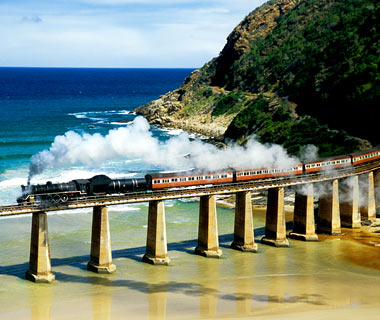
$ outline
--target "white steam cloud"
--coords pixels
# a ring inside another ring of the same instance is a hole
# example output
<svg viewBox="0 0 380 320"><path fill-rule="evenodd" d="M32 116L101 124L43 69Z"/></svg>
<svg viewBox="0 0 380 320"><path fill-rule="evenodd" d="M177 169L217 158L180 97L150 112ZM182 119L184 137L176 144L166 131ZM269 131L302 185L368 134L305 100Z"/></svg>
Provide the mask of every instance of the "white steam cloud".
<svg viewBox="0 0 380 320"><path fill-rule="evenodd" d="M213 145L197 140L190 140L188 133L183 133L170 139L164 143L153 137L148 121L142 117L137 117L129 126L111 130L104 136L97 133L93 134L80 134L70 131L61 136L57 136L49 149L41 152L32 157L29 169L29 181L33 176L41 173L48 168L58 168L78 164L93 166L100 165L110 159L140 159L153 165L157 165L167 169L175 170L196 168L213 171L226 168L230 166L239 169L270 167L287 168L299 163L298 159L290 157L280 145L263 145L252 137L244 147L235 145L229 146L225 149L220 149Z"/></svg>

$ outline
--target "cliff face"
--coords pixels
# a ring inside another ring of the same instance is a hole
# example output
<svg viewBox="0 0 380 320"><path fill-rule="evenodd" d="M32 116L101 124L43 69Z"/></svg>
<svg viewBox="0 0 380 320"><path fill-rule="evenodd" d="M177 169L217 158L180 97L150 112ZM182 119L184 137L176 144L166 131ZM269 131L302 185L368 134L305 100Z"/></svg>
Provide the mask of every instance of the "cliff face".
<svg viewBox="0 0 380 320"><path fill-rule="evenodd" d="M277 20L281 15L285 15L297 5L302 0L280 0L276 1L269 1L248 15L230 34L227 39L227 43L220 54L213 63L216 70L210 74L210 78L212 85L225 86L225 72L230 69L233 64L245 54L251 50L251 44L256 40L263 37L272 32L277 25Z"/></svg>
<svg viewBox="0 0 380 320"><path fill-rule="evenodd" d="M379 143L377 131L377 119L374 114L380 100L379 76L380 44L378 28L380 5L376 0L272 0L252 12L229 34L225 46L219 56L192 73L179 88L136 110L137 114L142 114L154 125L177 127L222 139L234 139L243 144L248 135L255 134L263 142L282 143L291 153L296 154L304 144L314 144L319 147L321 155L350 152L370 146L366 138L374 144Z"/></svg>

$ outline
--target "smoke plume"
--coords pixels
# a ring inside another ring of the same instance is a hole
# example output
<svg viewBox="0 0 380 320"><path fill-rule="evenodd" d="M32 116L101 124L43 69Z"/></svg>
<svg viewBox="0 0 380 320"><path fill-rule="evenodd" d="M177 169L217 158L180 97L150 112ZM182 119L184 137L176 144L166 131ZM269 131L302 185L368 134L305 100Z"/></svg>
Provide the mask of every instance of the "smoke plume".
<svg viewBox="0 0 380 320"><path fill-rule="evenodd" d="M265 145L258 142L254 137L250 138L244 147L235 145L231 145L224 149L220 149L213 145L197 140L190 140L188 133L183 133L164 142L160 142L158 138L153 137L149 124L143 117L137 117L130 125L109 131L107 135L103 136L97 133L81 135L72 131L67 132L61 136L57 136L49 149L41 152L33 156L29 168L29 181L34 176L41 173L48 168L59 168L79 164L91 166L98 166L108 160L126 159L139 159L150 164L159 166L164 169L179 170L195 168L209 170L219 170L230 166L239 169L270 167L287 168L299 163L297 159L290 157L280 145Z"/></svg>

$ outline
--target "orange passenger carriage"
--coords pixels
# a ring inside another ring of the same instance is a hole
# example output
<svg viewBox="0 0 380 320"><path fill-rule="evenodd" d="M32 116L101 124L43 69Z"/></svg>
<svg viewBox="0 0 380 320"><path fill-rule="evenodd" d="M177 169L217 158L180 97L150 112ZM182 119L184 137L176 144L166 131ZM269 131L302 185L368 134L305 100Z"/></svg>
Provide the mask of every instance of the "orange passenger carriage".
<svg viewBox="0 0 380 320"><path fill-rule="evenodd" d="M376 147L368 150L367 149L364 153L363 151L351 154L352 160L353 165L357 165L373 161L380 159L380 145Z"/></svg>
<svg viewBox="0 0 380 320"><path fill-rule="evenodd" d="M234 178L234 173L232 169L227 171L213 172L204 172L195 170L189 171L176 172L160 173L155 173L147 174L145 177L149 186L151 186L151 190L166 188L182 187L204 185L220 183L232 183Z"/></svg>
<svg viewBox="0 0 380 320"><path fill-rule="evenodd" d="M305 173L309 173L318 172L324 170L330 170L353 166L352 165L351 157L347 155L343 155L341 156L331 157L329 158L319 159L313 162L306 163L305 166Z"/></svg>
<svg viewBox="0 0 380 320"><path fill-rule="evenodd" d="M236 181L245 181L258 179L269 178L280 176L285 176L302 174L303 172L303 165L301 164L297 164L299 165L289 168L267 168L257 169L241 170L237 170L236 173Z"/></svg>

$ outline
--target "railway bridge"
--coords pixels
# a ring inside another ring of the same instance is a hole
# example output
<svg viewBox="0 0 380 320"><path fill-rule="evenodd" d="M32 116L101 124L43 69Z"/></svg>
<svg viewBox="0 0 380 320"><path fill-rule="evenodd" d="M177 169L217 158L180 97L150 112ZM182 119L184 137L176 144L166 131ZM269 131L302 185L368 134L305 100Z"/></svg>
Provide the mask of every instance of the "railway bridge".
<svg viewBox="0 0 380 320"><path fill-rule="evenodd" d="M146 192L133 192L121 195L91 196L84 199L69 201L63 204L49 205L37 204L4 206L0 207L0 216L32 214L30 253L29 269L26 273L26 278L31 281L48 283L54 281L55 277L51 267L48 233L48 212L81 208L93 207L93 213L90 260L87 265L88 270L99 273L113 273L117 268L112 262L111 241L108 218L108 206L149 201L146 251L142 261L149 263L169 265L170 260L167 249L164 201L170 199L200 197L198 236L198 244L194 253L207 257L219 258L222 254L218 239L216 195L229 194L236 194L234 237L231 248L247 252L257 252L257 246L254 239L251 194L254 190L268 189L265 235L261 240L262 243L277 246L289 246L286 232L284 206L284 187L294 186L296 191L294 211L294 228L288 237L308 241L317 241L320 232L336 235L341 233L341 227L360 228L362 220L376 220L375 190L380 188L380 160L369 164L330 171L323 171L311 174L288 176L227 184L210 185L194 188L183 188ZM314 190L316 185L325 191L319 195L319 224L315 225L314 214Z"/></svg>

